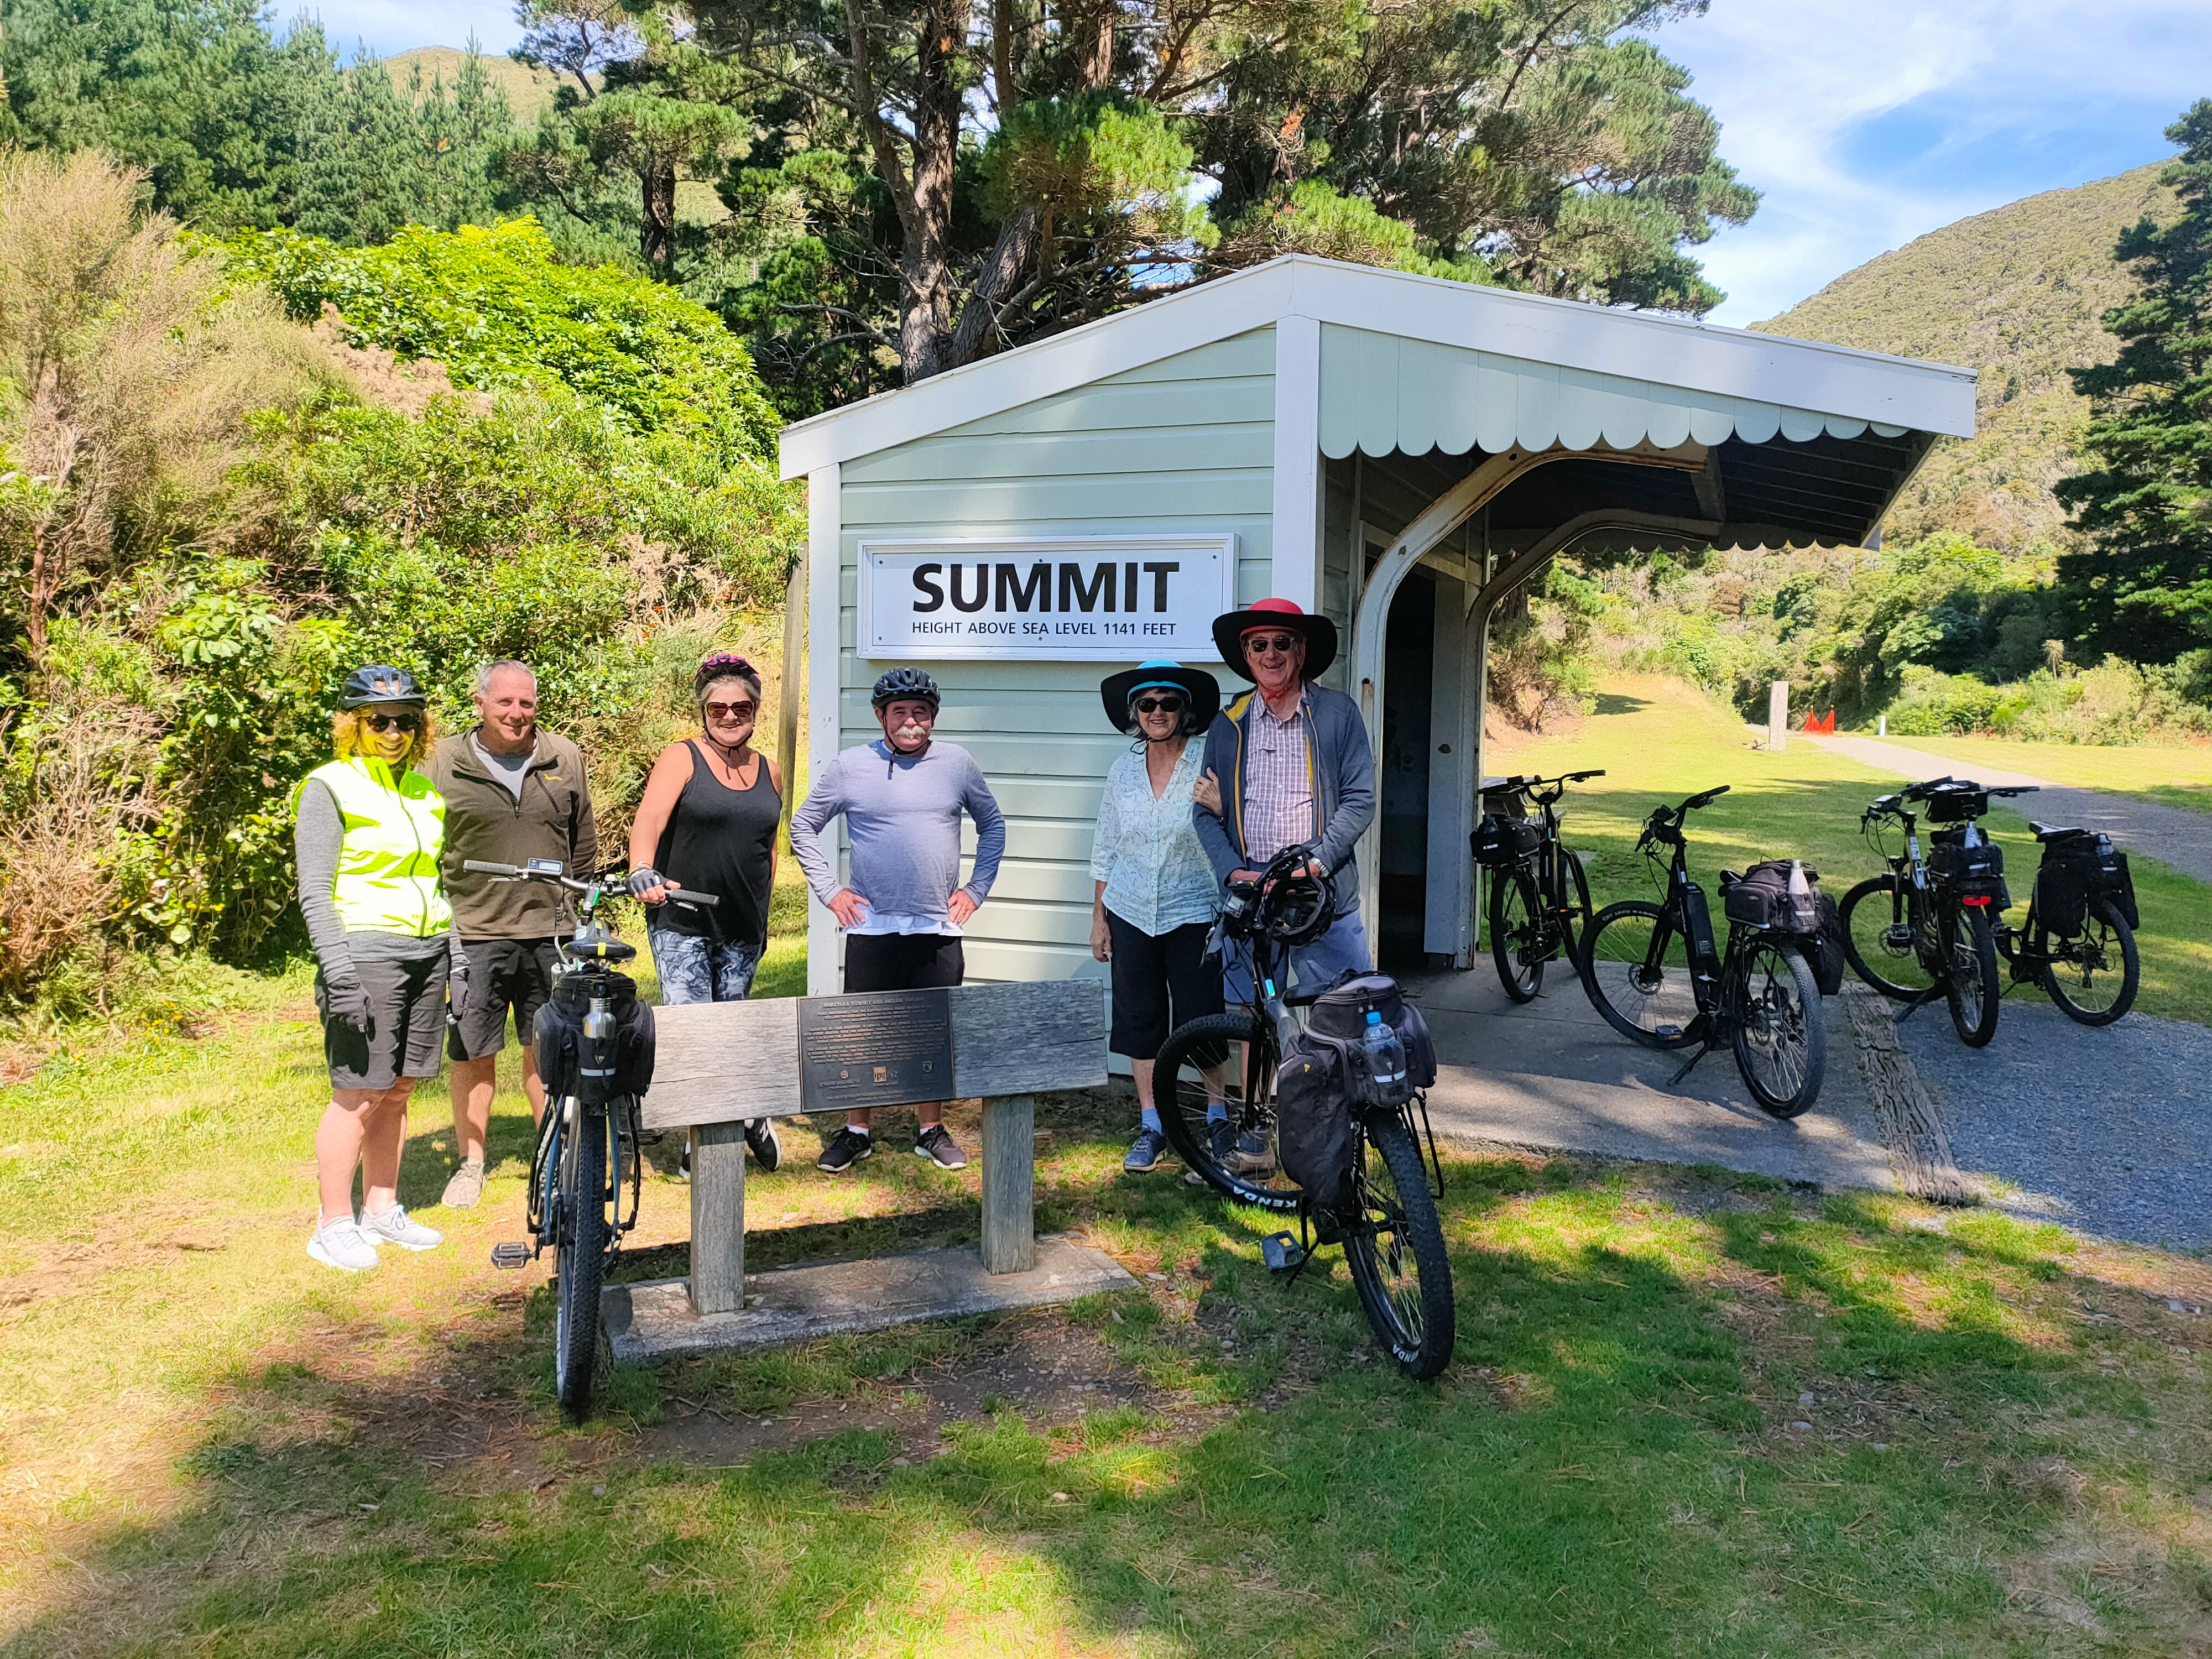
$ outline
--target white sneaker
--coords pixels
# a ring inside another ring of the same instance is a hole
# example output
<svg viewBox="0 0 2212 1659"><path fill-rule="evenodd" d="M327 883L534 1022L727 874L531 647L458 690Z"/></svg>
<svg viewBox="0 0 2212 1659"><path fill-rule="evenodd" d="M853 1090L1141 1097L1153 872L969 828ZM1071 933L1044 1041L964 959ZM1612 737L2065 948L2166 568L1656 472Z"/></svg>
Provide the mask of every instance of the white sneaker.
<svg viewBox="0 0 2212 1659"><path fill-rule="evenodd" d="M422 1251L434 1249L443 1243L443 1234L409 1219L403 1206L396 1202L386 1210L374 1214L363 1212L359 1229L372 1245L396 1244L409 1250Z"/></svg>
<svg viewBox="0 0 2212 1659"><path fill-rule="evenodd" d="M343 1271L357 1272L374 1267L379 1261L375 1249L350 1214L319 1225L308 1242L307 1253L314 1260L328 1267Z"/></svg>

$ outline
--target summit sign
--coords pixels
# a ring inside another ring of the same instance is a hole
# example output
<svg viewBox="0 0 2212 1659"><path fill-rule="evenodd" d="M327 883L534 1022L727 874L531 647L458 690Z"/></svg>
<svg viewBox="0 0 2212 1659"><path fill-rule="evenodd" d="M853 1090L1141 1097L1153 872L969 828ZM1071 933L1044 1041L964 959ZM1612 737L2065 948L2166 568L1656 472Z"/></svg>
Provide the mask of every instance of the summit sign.
<svg viewBox="0 0 2212 1659"><path fill-rule="evenodd" d="M1212 618L1235 606L1236 549L1234 535L863 542L859 545L858 644L866 659L1006 659L1119 661L1164 657L1186 661L1219 659L1210 634Z"/></svg>

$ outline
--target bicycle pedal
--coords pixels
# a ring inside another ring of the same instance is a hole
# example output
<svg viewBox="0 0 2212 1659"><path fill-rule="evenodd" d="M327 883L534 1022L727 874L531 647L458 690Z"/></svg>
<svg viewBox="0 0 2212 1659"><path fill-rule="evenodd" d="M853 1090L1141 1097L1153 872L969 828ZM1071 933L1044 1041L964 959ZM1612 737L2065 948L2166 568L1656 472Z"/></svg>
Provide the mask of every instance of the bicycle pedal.
<svg viewBox="0 0 2212 1659"><path fill-rule="evenodd" d="M1306 1259L1306 1252L1294 1236L1285 1231L1262 1238L1261 1245L1264 1263L1271 1272L1286 1272L1301 1266Z"/></svg>
<svg viewBox="0 0 2212 1659"><path fill-rule="evenodd" d="M507 1241L495 1244L490 1254L492 1264L495 1268L505 1270L520 1269L527 1266L532 1259L532 1249L527 1243L517 1241Z"/></svg>

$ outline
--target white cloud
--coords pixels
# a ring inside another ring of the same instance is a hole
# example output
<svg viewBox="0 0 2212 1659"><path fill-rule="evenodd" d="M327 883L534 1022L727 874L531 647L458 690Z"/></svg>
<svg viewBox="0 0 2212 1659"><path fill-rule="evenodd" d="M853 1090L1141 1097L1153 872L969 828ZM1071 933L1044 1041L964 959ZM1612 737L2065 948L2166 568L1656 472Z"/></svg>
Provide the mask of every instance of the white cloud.
<svg viewBox="0 0 2212 1659"><path fill-rule="evenodd" d="M1655 38L1661 49L1693 71L1693 92L1723 122L1722 153L1765 198L1749 226L1723 231L1701 252L1710 276L1730 295L1715 319L1739 324L1774 314L1865 259L1958 218L2037 191L2080 184L2169 154L2160 131L2193 99L2212 91L2212 0L1717 0L1709 15L1662 29Z"/></svg>

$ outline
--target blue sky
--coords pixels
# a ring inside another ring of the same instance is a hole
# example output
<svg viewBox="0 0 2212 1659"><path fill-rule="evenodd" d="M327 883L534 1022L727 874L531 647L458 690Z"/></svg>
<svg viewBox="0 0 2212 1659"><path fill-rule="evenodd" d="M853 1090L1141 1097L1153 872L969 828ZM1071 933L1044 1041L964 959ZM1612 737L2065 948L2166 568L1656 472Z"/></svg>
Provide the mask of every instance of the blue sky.
<svg viewBox="0 0 2212 1659"><path fill-rule="evenodd" d="M1663 27L1656 41L1694 75L1692 91L1723 122L1722 153L1765 198L1748 226L1723 231L1701 252L1710 276L1730 296L1714 319L1739 325L1775 314L1866 259L1943 224L2027 195L2099 179L2168 155L2161 131L2195 98L2212 95L2212 0L1714 0L1708 15ZM519 35L507 0L325 0L314 6L333 41L349 52L359 39L380 56L420 45L459 46L472 28L488 50L504 51Z"/></svg>

